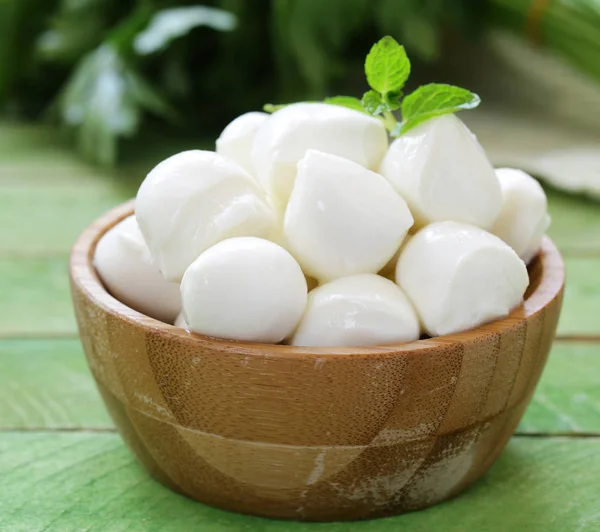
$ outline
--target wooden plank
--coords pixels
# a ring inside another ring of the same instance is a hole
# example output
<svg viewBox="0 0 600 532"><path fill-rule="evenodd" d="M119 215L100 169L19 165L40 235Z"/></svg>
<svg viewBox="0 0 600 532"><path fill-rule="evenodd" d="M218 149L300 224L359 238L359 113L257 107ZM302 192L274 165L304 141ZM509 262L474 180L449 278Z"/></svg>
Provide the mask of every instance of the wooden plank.
<svg viewBox="0 0 600 532"><path fill-rule="evenodd" d="M153 138L133 144L128 151L130 155L118 170L109 170L91 166L80 159L74 150L63 142L51 128L34 126L0 125L0 226L10 229L0 233L0 257L13 256L44 256L67 252L82 229L101 214L125 200L135 196L138 187L148 171L161 160L183 149L214 149L214 142Z"/></svg>
<svg viewBox="0 0 600 532"><path fill-rule="evenodd" d="M539 384L529 407L518 430L519 433L592 433L600 435L600 344L586 343L556 342L554 346Z"/></svg>
<svg viewBox="0 0 600 532"><path fill-rule="evenodd" d="M40 428L49 429L73 429L85 427L112 429L113 425L102 403L85 360L79 340L0 340L0 374L2 378L0 389L0 429Z"/></svg>
<svg viewBox="0 0 600 532"><path fill-rule="evenodd" d="M558 329L558 336L600 336L600 257L572 257L566 256L565 261L567 278L564 302Z"/></svg>
<svg viewBox="0 0 600 532"><path fill-rule="evenodd" d="M562 252L566 254L589 253L600 254L600 202L576 196L571 196L548 188L547 192L549 204L549 211L552 217L552 224L549 230L549 234Z"/></svg>
<svg viewBox="0 0 600 532"><path fill-rule="evenodd" d="M67 258L33 259L0 259L0 296L2 300L0 307L0 337L11 337L35 335L42 336L76 335L76 325L71 303L68 276Z"/></svg>
<svg viewBox="0 0 600 532"><path fill-rule="evenodd" d="M30 184L67 183L77 186L94 180L111 178L121 182L139 183L150 169L162 160L180 151L194 149L214 150L216 138L191 138L185 134L179 138L170 133L145 131L143 135L120 143L120 160L117 169L108 169L89 164L79 156L71 142L55 128L43 125L35 125L0 123L0 184L23 184L25 181Z"/></svg>
<svg viewBox="0 0 600 532"><path fill-rule="evenodd" d="M73 151L68 149L67 145L54 128L45 126L16 123L0 123L0 167L6 163L29 163L33 161L44 162L56 161L58 163L66 162L74 159Z"/></svg>
<svg viewBox="0 0 600 532"><path fill-rule="evenodd" d="M0 187L12 186L47 187L52 186L69 185L77 187L82 186L98 185L98 182L118 179L118 174L101 168L88 165L74 157L72 152L58 154L50 152L47 156L44 152L30 155L29 160L13 160L3 161L0 157ZM140 180L144 174L138 173L136 177Z"/></svg>
<svg viewBox="0 0 600 532"><path fill-rule="evenodd" d="M597 503L600 484L597 473L590 465L600 453L600 439L559 439L515 438L488 475L464 495L429 510L386 519L353 523L310 524L269 520L224 512L192 501L170 492L156 483L137 465L116 434L70 433L3 433L0 443L0 530L36 532L44 530L77 531L161 531L202 530L208 532L240 531L287 532L315 531L340 532L350 530L361 532L443 530L447 532L471 530L492 531L521 530L541 530L552 532L597 530L600 525L600 508Z"/></svg>
<svg viewBox="0 0 600 532"><path fill-rule="evenodd" d="M97 180L88 185L57 184L49 183L34 186L29 184L10 186L0 184L0 227L6 228L0 234L0 257L10 256L15 257L44 256L68 253L79 233L97 217L114 206L135 195L135 189L115 182Z"/></svg>

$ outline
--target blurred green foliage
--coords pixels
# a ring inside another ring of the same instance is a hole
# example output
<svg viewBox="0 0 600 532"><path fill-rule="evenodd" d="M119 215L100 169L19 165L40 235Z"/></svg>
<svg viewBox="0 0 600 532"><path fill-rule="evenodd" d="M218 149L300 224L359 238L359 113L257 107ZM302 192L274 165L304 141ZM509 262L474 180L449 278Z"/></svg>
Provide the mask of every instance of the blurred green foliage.
<svg viewBox="0 0 600 532"><path fill-rule="evenodd" d="M433 62L442 54L447 36L475 37L490 22L525 33L531 12L532 0L205 0L200 4L186 0L0 0L0 114L21 117L51 116L73 135L82 152L93 161L109 165L117 161L118 138L135 136L142 126L165 129L175 125L178 131L215 131L236 115L248 110L260 109L263 104L322 98L356 85L358 95L365 90L362 61L373 42L387 33L402 43L415 63ZM556 0L549 4L540 27L547 41L581 68L599 73L600 11L598 0Z"/></svg>
<svg viewBox="0 0 600 532"><path fill-rule="evenodd" d="M207 0L200 4L183 0L0 0L0 111L5 115L36 118L45 114L60 122L74 137L83 154L101 164L113 164L117 158L118 138L134 136L143 124L153 127L176 124L179 129L213 129L222 126L230 117L250 109L259 109L264 102L321 98L334 87L349 80L353 71L362 73L362 59L372 43L387 32L404 43L411 54L427 62L439 57L442 28L454 27L463 33L474 27L473 18L481 17L481 1L458 0Z"/></svg>

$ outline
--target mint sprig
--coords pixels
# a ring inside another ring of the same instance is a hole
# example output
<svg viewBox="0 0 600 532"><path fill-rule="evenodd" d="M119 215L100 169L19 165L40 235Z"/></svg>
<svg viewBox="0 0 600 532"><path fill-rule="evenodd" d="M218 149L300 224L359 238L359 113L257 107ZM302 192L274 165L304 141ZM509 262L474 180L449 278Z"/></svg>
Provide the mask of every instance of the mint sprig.
<svg viewBox="0 0 600 532"><path fill-rule="evenodd" d="M383 100L390 92L399 92L404 86L410 74L411 67L410 62L403 46L390 36L386 36L373 45L366 58L365 63L365 72L368 84L372 89L380 94Z"/></svg>
<svg viewBox="0 0 600 532"><path fill-rule="evenodd" d="M380 93L374 90L370 90L365 93L362 98L361 104L366 111L370 114L374 116L380 115L387 110L386 106L381 97Z"/></svg>
<svg viewBox="0 0 600 532"><path fill-rule="evenodd" d="M399 135L431 118L445 114L453 113L465 109L472 109L478 106L480 102L479 96L466 89L450 85L431 83L420 87L403 99L401 106L403 121L400 125Z"/></svg>
<svg viewBox="0 0 600 532"><path fill-rule="evenodd" d="M411 71L411 64L404 47L388 35L373 45L365 60L365 74L371 90L367 91L361 99L349 96L338 96L325 99L324 102L345 107L374 116L382 121L392 137L397 137L424 122L435 117L477 107L480 102L479 96L466 89L451 85L431 83L420 87L405 97L403 90ZM278 105L268 104L263 107L266 112L274 112L286 106L286 104ZM401 111L403 121L399 122L394 113L397 109Z"/></svg>

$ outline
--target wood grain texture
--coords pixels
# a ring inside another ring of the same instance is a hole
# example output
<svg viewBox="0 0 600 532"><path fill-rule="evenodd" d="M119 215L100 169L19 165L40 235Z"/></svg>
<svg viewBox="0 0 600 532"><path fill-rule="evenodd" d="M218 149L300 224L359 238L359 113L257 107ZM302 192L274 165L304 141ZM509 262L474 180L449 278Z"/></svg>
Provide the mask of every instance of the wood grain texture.
<svg viewBox="0 0 600 532"><path fill-rule="evenodd" d="M0 390L0 429L53 430L98 429L108 430L114 426L104 407L86 363L80 342L76 339L48 339L16 340L0 340L0 375L2 379ZM540 382L516 434L534 434L557 435L600 434L600 356L596 343L558 342L554 344ZM503 365L497 364L496 375L500 375L515 363L512 357L504 357ZM489 394L489 403L494 404L493 394Z"/></svg>
<svg viewBox="0 0 600 532"><path fill-rule="evenodd" d="M18 340L0 340L0 373L2 385L0 387L0 430L13 429L73 430L79 428L111 429L113 425L103 406L84 358L79 341L75 339L63 340Z"/></svg>
<svg viewBox="0 0 600 532"><path fill-rule="evenodd" d="M52 430L107 429L114 427L104 407L86 363L79 339L48 339L16 340L0 340L0 375L2 379L0 390L0 429ZM516 434L534 434L557 435L600 434L600 355L596 343L558 342L554 344L540 382ZM503 365L497 364L496 375L500 375L514 364L512 357L504 357ZM489 393L489 403L494 404L493 394Z"/></svg>
<svg viewBox="0 0 600 532"><path fill-rule="evenodd" d="M209 504L242 512L284 518L314 520L356 519L386 515L426 507L459 493L486 472L500 454L520 420L540 376L554 336L562 298L564 270L560 255L548 239L530 269L531 282L524 305L502 320L465 333L400 345L369 348L300 348L231 342L194 335L143 316L117 301L105 291L90 264L96 242L104 232L132 211L131 202L110 212L85 231L76 244L71 257L72 291L80 333L90 368L118 429L148 471L169 487Z"/></svg>
<svg viewBox="0 0 600 532"><path fill-rule="evenodd" d="M595 532L600 529L599 484L596 470L591 467L600 453L600 438L566 439L514 438L487 476L460 497L423 511L390 518L352 523L306 523L270 520L222 511L184 498L164 488L149 477L125 448L116 434L71 433L67 434L3 433L0 439L0 530L8 532L180 532L184 531L223 532L423 532L439 531L448 532L494 531Z"/></svg>

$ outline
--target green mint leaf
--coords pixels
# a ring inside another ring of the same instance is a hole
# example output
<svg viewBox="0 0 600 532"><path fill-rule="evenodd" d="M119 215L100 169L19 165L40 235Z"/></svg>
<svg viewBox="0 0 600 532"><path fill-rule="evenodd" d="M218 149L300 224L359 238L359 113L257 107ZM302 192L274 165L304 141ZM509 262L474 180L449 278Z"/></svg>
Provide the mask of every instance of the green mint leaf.
<svg viewBox="0 0 600 532"><path fill-rule="evenodd" d="M264 105L263 106L263 110L268 113L273 113L291 104L274 104L268 103Z"/></svg>
<svg viewBox="0 0 600 532"><path fill-rule="evenodd" d="M388 109L392 111L398 110L401 106L401 101L404 95L402 91L393 91L389 92L384 96L383 100Z"/></svg>
<svg viewBox="0 0 600 532"><path fill-rule="evenodd" d="M367 56L365 62L365 71L368 83L370 87L384 96L390 92L399 91L402 89L408 78L410 73L410 63L403 46L399 45L392 37L386 36L374 45Z"/></svg>
<svg viewBox="0 0 600 532"><path fill-rule="evenodd" d="M431 118L446 114L454 113L461 110L476 108L480 102L479 96L466 89L450 85L433 83L420 87L403 99L401 106L403 122L399 126L392 134L398 136Z"/></svg>
<svg viewBox="0 0 600 532"><path fill-rule="evenodd" d="M379 115L388 110L379 93L374 90L370 90L364 94L362 100L362 104L368 113L374 116Z"/></svg>
<svg viewBox="0 0 600 532"><path fill-rule="evenodd" d="M362 102L357 98L348 96L337 96L333 97L325 98L324 103L334 105L336 105L352 109L364 113L368 113L364 106Z"/></svg>

